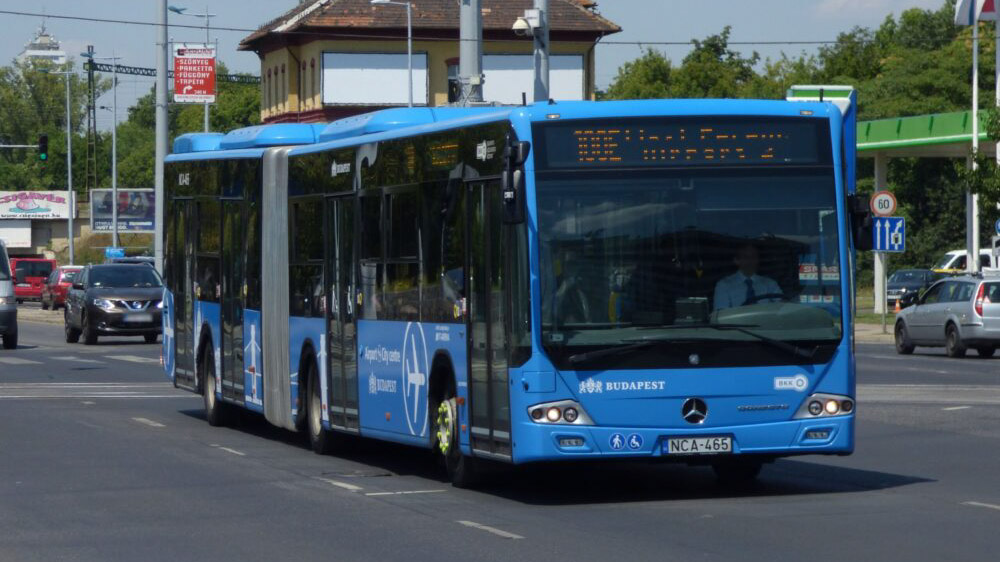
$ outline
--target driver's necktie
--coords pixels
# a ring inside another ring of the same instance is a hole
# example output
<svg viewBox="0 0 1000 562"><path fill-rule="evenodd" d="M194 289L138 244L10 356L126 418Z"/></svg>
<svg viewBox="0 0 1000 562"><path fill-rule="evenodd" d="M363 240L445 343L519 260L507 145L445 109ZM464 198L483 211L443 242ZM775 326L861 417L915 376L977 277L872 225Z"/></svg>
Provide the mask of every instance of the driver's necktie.
<svg viewBox="0 0 1000 562"><path fill-rule="evenodd" d="M745 278L746 289L746 296L745 300L743 304L746 305L753 304L755 299L755 293L753 287L753 283L751 278Z"/></svg>

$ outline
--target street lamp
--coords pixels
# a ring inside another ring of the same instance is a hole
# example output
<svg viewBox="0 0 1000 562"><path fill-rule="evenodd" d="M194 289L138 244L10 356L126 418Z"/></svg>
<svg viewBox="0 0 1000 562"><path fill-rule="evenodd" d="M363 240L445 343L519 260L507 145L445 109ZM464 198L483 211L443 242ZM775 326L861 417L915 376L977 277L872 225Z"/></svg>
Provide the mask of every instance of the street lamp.
<svg viewBox="0 0 1000 562"><path fill-rule="evenodd" d="M408 107L413 107L413 71L412 62L413 58L412 47L412 2L400 2L392 0L370 0L371 5L378 5L385 4L402 6L406 6L407 20L407 42L408 64Z"/></svg>
<svg viewBox="0 0 1000 562"><path fill-rule="evenodd" d="M210 40L210 20L218 14L208 13L208 9L207 5L205 13L187 13L187 8L171 5L169 5L167 9L175 14L201 18L205 19L206 47L208 47ZM209 103L205 101L204 108L204 132L209 132Z"/></svg>
<svg viewBox="0 0 1000 562"><path fill-rule="evenodd" d="M69 264L74 265L75 254L74 247L74 216L76 208L72 180L72 141L70 78L75 73L72 71L65 71L57 72L42 68L42 72L54 75L63 75L65 78L65 86L66 98L65 102L66 124L67 166L67 189L69 206L68 225L68 242Z"/></svg>
<svg viewBox="0 0 1000 562"><path fill-rule="evenodd" d="M118 61L121 57L114 56L108 57L97 57L90 53L81 53L82 56L91 60L111 60L113 63L113 104L111 110L113 112L112 129L112 198L114 202L112 214L112 244L115 248L119 247L118 228L118 219L117 160L117 71ZM110 109L102 106L101 109Z"/></svg>

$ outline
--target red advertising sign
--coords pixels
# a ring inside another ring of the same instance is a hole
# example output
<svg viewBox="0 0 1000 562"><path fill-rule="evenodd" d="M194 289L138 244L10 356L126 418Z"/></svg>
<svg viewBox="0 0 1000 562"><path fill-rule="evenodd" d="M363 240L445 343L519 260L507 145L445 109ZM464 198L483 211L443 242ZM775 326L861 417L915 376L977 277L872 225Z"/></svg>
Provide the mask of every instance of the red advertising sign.
<svg viewBox="0 0 1000 562"><path fill-rule="evenodd" d="M214 103L216 96L216 80L215 47L211 45L197 44L177 44L174 51L174 103Z"/></svg>

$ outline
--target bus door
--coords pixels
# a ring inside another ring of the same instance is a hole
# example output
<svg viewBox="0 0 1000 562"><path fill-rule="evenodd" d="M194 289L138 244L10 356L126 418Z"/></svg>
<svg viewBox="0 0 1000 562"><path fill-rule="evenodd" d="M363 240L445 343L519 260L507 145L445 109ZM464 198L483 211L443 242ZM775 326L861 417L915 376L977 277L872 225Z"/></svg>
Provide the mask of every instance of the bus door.
<svg viewBox="0 0 1000 562"><path fill-rule="evenodd" d="M511 455L510 434L510 409L507 366L506 333L504 327L502 229L502 210L500 181L468 183L467 261L465 286L471 288L468 313L470 393L472 428L472 446L477 452L509 459Z"/></svg>
<svg viewBox="0 0 1000 562"><path fill-rule="evenodd" d="M169 242L174 254L170 263L171 270L174 311L173 309L175 348L175 379L177 386L195 390L193 322L194 300L196 220L196 206L193 200L176 198L173 202L172 208L173 238Z"/></svg>
<svg viewBox="0 0 1000 562"><path fill-rule="evenodd" d="M325 201L325 251L327 331L326 356L328 379L328 395L330 423L335 428L355 432L359 431L357 366L356 349L356 304L353 297L356 292L355 243L355 197L351 195L328 197Z"/></svg>
<svg viewBox="0 0 1000 562"><path fill-rule="evenodd" d="M243 317L243 307L247 283L245 267L246 255L246 220L245 205L242 200L223 200L222 205L223 229L221 255L221 296L220 294L222 369L221 377L223 396L240 402L244 402Z"/></svg>

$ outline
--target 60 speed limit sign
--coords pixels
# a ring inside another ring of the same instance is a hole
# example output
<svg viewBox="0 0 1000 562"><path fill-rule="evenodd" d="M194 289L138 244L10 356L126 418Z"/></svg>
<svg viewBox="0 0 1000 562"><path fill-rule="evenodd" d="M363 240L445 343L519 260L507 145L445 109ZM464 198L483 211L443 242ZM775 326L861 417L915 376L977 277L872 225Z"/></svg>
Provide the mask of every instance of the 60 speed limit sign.
<svg viewBox="0 0 1000 562"><path fill-rule="evenodd" d="M874 193L870 201L870 207L872 212L878 216L890 216L895 213L897 206L897 201L894 195L888 191L879 191Z"/></svg>

